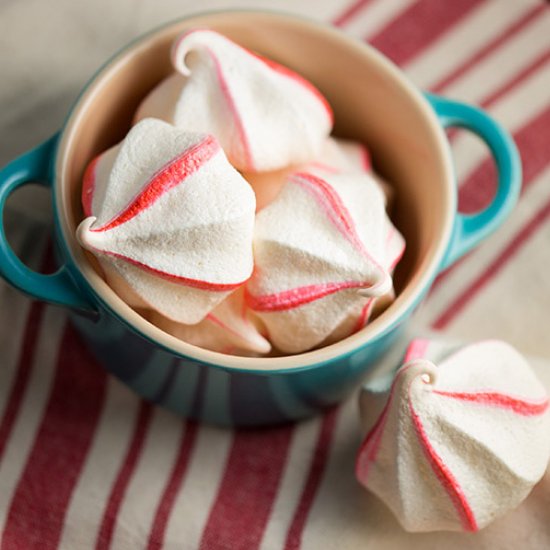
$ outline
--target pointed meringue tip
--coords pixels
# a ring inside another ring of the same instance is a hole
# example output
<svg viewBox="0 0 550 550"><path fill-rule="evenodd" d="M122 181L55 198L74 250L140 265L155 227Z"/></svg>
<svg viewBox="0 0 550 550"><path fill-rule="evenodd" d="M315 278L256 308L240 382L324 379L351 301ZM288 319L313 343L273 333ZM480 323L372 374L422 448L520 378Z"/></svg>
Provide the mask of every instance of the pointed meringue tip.
<svg viewBox="0 0 550 550"><path fill-rule="evenodd" d="M272 348L271 344L263 337L259 337L249 342L251 351L262 355L266 354L270 352Z"/></svg>
<svg viewBox="0 0 550 550"><path fill-rule="evenodd" d="M438 377L439 372L437 366L429 360L422 358L414 359L406 363L399 370L395 378L401 377L404 380L412 381L418 378L425 384L434 385Z"/></svg>
<svg viewBox="0 0 550 550"><path fill-rule="evenodd" d="M366 288L361 288L357 290L358 294L364 297L373 298L379 297L385 295L392 289L393 283L391 276L389 274L385 273L381 281L371 286Z"/></svg>
<svg viewBox="0 0 550 550"><path fill-rule="evenodd" d="M88 250L96 248L95 244L96 242L96 233L92 231L92 227L98 218L91 216L84 219L79 225L76 230L76 237L80 245Z"/></svg>
<svg viewBox="0 0 550 550"><path fill-rule="evenodd" d="M257 332L251 328L250 331L244 331L241 335L242 341L243 339L244 348L254 353L264 355L270 352L272 348L271 344L261 333Z"/></svg>
<svg viewBox="0 0 550 550"><path fill-rule="evenodd" d="M174 69L185 77L189 77L191 74L191 70L186 63L186 58L189 52L194 49L195 44L197 40L196 36L198 31L190 31L181 35L179 39L175 41L171 49L170 57Z"/></svg>

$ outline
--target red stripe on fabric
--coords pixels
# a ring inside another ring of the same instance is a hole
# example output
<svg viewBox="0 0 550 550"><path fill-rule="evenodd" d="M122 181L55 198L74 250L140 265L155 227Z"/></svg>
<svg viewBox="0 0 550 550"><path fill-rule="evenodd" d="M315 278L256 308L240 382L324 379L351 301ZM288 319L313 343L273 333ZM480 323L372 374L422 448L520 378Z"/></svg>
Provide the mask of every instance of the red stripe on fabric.
<svg viewBox="0 0 550 550"><path fill-rule="evenodd" d="M342 27L348 23L360 13L365 8L373 1L371 0L357 0L350 5L339 15L332 20L332 24L338 27Z"/></svg>
<svg viewBox="0 0 550 550"><path fill-rule="evenodd" d="M480 0L454 0L450 2L443 2L439 0L418 0L369 40L371 44L399 65L403 65L413 59L418 53L444 34L476 7L484 3Z"/></svg>
<svg viewBox="0 0 550 550"><path fill-rule="evenodd" d="M43 302L33 301L27 319L21 346L15 375L0 424L0 464L1 464L5 449L18 415L31 374L40 327L44 312L45 306ZM43 273L50 273L55 270L52 243L48 240L39 271Z"/></svg>
<svg viewBox="0 0 550 550"><path fill-rule="evenodd" d="M220 150L219 144L213 136L207 136L203 140L187 149L156 172L130 204L111 221L102 226L90 230L94 232L103 232L108 231L127 222L151 206L164 194L181 183L198 170Z"/></svg>
<svg viewBox="0 0 550 550"><path fill-rule="evenodd" d="M21 350L14 380L8 398L0 426L0 465L2 460L7 442L10 436L21 406L31 373L39 331L45 307L44 303L40 302L34 301L31 306L21 346Z"/></svg>
<svg viewBox="0 0 550 550"><path fill-rule="evenodd" d="M513 22L510 26L503 30L500 34L479 50L462 64L457 67L437 83L430 88L435 93L440 93L453 82L463 75L475 65L487 57L501 46L507 41L512 38L522 30L541 13L545 11L546 6L541 3L533 7L529 10L519 19Z"/></svg>
<svg viewBox="0 0 550 550"><path fill-rule="evenodd" d="M550 58L550 49L544 52L528 65L522 69L509 81L481 101L480 106L486 109L491 105L495 103L525 80L544 66Z"/></svg>
<svg viewBox="0 0 550 550"><path fill-rule="evenodd" d="M544 66L550 58L550 50L546 50L529 64L523 68L512 78L483 99L478 105L486 110L491 106ZM450 128L447 133L450 143L454 142L458 133L458 128Z"/></svg>
<svg viewBox="0 0 550 550"><path fill-rule="evenodd" d="M459 208L461 212L470 213L478 211L489 203L496 189L496 171L493 158L486 158L480 165L459 188ZM523 191L529 178L532 163L535 170L539 167L541 159L543 163L546 156L541 150L540 140L550 135L549 127L550 109L547 109L514 134L514 139L522 157L524 172ZM512 79L494 92L479 105L486 109L542 67L550 58L550 50L547 50L533 62L523 69ZM540 151L535 159L532 150ZM524 154L530 155L529 162L524 158Z"/></svg>
<svg viewBox="0 0 550 550"><path fill-rule="evenodd" d="M235 432L234 438L216 500L210 512L200 545L201 550L229 548L233 550L253 550L259 546L277 494L285 465L294 429L291 425L278 428L258 430L243 430Z"/></svg>
<svg viewBox="0 0 550 550"><path fill-rule="evenodd" d="M325 471L329 457L338 415L339 409L334 409L324 415L322 422L321 428L312 459L312 462L307 479L291 524L287 533L285 545L285 550L296 550L300 549L303 534L307 519Z"/></svg>
<svg viewBox="0 0 550 550"><path fill-rule="evenodd" d="M521 70L516 76L488 96L480 103L481 107L486 108L495 103L519 84L524 81L543 67L550 58L550 50L546 50L532 62Z"/></svg>
<svg viewBox="0 0 550 550"><path fill-rule="evenodd" d="M446 308L432 324L432 327L436 329L445 329L479 293L507 264L510 260L522 247L547 219L550 215L550 202L549 200L536 214L519 232L492 263Z"/></svg>
<svg viewBox="0 0 550 550"><path fill-rule="evenodd" d="M523 172L522 195L547 165L549 161L548 149L547 145L550 141L550 106L512 136L519 150L523 165ZM472 212L478 210L480 204L487 204L493 195L496 175L492 160L487 159L470 177L462 186L459 194L461 207L460 209ZM449 276L469 256L467 255L456 262L436 279L432 287L432 292L442 284Z"/></svg>
<svg viewBox="0 0 550 550"><path fill-rule="evenodd" d="M497 177L496 168L492 157L487 157L459 188L459 211L466 213L474 213L481 210L489 204L496 191L496 185ZM522 129L514 136L522 157L524 172L524 188L530 171L538 169L538 163L534 162L532 168L523 156L524 150L528 155L531 152L525 149L531 146L531 142L528 145L523 142L526 137L529 141L541 139L533 134L530 135L529 129L532 123ZM533 123L540 127L539 116L533 122ZM548 134L548 130L542 130L540 136ZM543 118L548 118L547 111L543 112ZM540 150L540 145L533 147L535 151ZM548 55L550 58L550 51Z"/></svg>
<svg viewBox="0 0 550 550"><path fill-rule="evenodd" d="M523 181L522 192L524 192L547 166L550 159L548 145L550 142L550 103L547 108L517 132L513 136L521 155L523 167Z"/></svg>
<svg viewBox="0 0 550 550"><path fill-rule="evenodd" d="M543 142L550 138L550 107L513 135L521 155L524 172L522 193L533 179L533 173L538 173L548 159L548 149L544 147L549 141ZM496 169L492 157L484 160L459 189L459 208L462 213L473 213L478 211L489 204L496 190ZM550 59L550 51L548 55Z"/></svg>
<svg viewBox="0 0 550 550"><path fill-rule="evenodd" d="M420 419L414 409L409 387L409 409L417 437L418 437L420 445L434 473L449 496L460 518L465 531L476 532L478 528L476 519L461 486L431 444Z"/></svg>
<svg viewBox="0 0 550 550"><path fill-rule="evenodd" d="M430 341L426 339L414 339L409 345L407 349L405 354L404 361L406 363L417 359L421 359L425 356L429 346Z"/></svg>
<svg viewBox="0 0 550 550"><path fill-rule="evenodd" d="M195 444L199 427L194 421L189 420L184 425L184 432L173 468L158 504L148 541L148 549L162 548L167 525L178 493L182 485ZM198 416L203 405L207 374L206 369L200 369L192 403L189 413L190 418L194 418ZM180 361L175 361L174 367L181 367Z"/></svg>
<svg viewBox="0 0 550 550"><path fill-rule="evenodd" d="M88 453L97 426L104 401L106 388L106 372L100 368L80 341L71 325L67 325L60 344L58 361L50 395L31 450L11 503L2 539L2 548L49 549L57 548L60 538L68 505Z"/></svg>
<svg viewBox="0 0 550 550"><path fill-rule="evenodd" d="M453 399L487 405L510 410L522 416L534 416L542 414L548 409L549 403L548 397L538 401L527 401L524 399L494 392L453 392L438 390L433 390L434 394Z"/></svg>
<svg viewBox="0 0 550 550"><path fill-rule="evenodd" d="M145 401L141 401L138 415L135 424L133 434L124 459L110 493L98 533L98 537L96 543L96 550L103 550L110 547L120 508L125 494L133 474L137 466L145 441L152 414L152 406Z"/></svg>
<svg viewBox="0 0 550 550"><path fill-rule="evenodd" d="M189 465L190 459L195 443L198 431L198 427L196 423L190 421L185 424L185 428L175 463L166 486L162 495L153 522L153 526L149 538L147 546L148 550L159 550L163 547L166 528L174 503Z"/></svg>

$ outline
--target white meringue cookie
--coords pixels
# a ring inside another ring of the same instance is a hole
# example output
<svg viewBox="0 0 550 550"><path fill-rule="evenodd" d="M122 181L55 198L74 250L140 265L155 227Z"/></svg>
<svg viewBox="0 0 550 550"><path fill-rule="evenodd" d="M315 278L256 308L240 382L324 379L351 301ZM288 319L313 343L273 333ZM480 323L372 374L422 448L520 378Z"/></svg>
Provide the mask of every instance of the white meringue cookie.
<svg viewBox="0 0 550 550"><path fill-rule="evenodd" d="M359 481L378 496L390 507L405 529L412 531L454 530L477 531L519 504L544 474L550 457L550 416L548 396L524 358L510 345L497 341L485 341L465 347L449 356L437 366L421 356L426 346L418 345L407 356L416 358L406 363L397 373L390 390L386 394L385 407L364 441L357 458L356 474ZM379 387L362 394L362 412L373 410L383 394Z"/></svg>
<svg viewBox="0 0 550 550"><path fill-rule="evenodd" d="M332 172L335 171L351 173L369 173L382 189L386 200L386 208L391 209L395 193L393 187L383 179L380 175L373 171L373 167L369 150L364 144L352 140L332 137L328 137L323 146L322 152L318 159L309 165L313 167L318 171Z"/></svg>
<svg viewBox="0 0 550 550"><path fill-rule="evenodd" d="M320 155L313 164L320 168L326 167L330 169L336 169L343 172L358 172L360 173L372 171L372 164L370 154L368 148L363 144L357 141L329 136L324 142Z"/></svg>
<svg viewBox="0 0 550 550"><path fill-rule="evenodd" d="M271 349L271 344L260 332L257 320L251 317L244 301L244 293L241 287L225 299L198 324L190 325L174 322L157 313L150 315L149 320L158 327L172 335L184 341L202 348L222 353L249 356L258 356L267 354Z"/></svg>
<svg viewBox="0 0 550 550"><path fill-rule="evenodd" d="M250 183L256 195L257 211L259 211L273 201L278 195L284 186L289 175L298 171L313 171L321 174L341 172L348 173L369 173L382 189L386 200L386 207L390 208L394 197L394 189L377 174L372 171L372 165L369 151L364 145L356 141L332 137L328 137L324 143L320 155L309 163L302 166L289 166L279 170L264 172L243 172L243 176Z"/></svg>
<svg viewBox="0 0 550 550"><path fill-rule="evenodd" d="M132 307L151 307L172 320L191 324L199 322L232 291L248 279L253 269L252 246L255 200L251 187L230 164L213 136L184 132L159 120L147 119L134 126L122 142L99 156L90 165L85 175L83 189L83 206L87 217L77 229L77 236L82 245L98 257L110 284Z"/></svg>
<svg viewBox="0 0 550 550"><path fill-rule="evenodd" d="M313 171L293 173L275 201L258 213L254 236L255 270L247 286L247 303L265 324L271 341L279 350L289 353L301 352L320 344L355 311L357 322L371 298L384 295L391 290L392 284L388 259L388 226L402 248L404 241L386 216L383 193L368 174L317 173Z"/></svg>
<svg viewBox="0 0 550 550"><path fill-rule="evenodd" d="M283 66L258 56L211 30L191 30L182 35L173 45L172 60L176 72L164 80L143 100L136 113L136 121L148 117L156 117L172 123L186 130L213 134L218 138L231 163L240 170L253 171L275 170L293 164L308 162L319 154L324 140L331 131L333 121L331 108L318 90L305 79Z"/></svg>
<svg viewBox="0 0 550 550"><path fill-rule="evenodd" d="M257 211L261 210L276 198L284 186L288 178L293 172L313 170L332 173L337 172L359 173L369 172L371 168L370 155L366 147L358 142L336 138L330 136L324 140L319 156L307 164L300 166L288 166L278 170L263 172L243 172L243 176L252 187L256 195Z"/></svg>
<svg viewBox="0 0 550 550"><path fill-rule="evenodd" d="M341 323L327 338L322 345L328 345L339 341L357 332L366 326L371 319L376 317L382 313L392 304L395 299L395 291L393 285L386 293L378 297L372 297L364 303L358 303L356 307L350 310L346 317ZM405 247L405 242L403 237L396 229L388 218L386 218L387 234L385 248L385 256L382 264L392 276L395 268L404 253Z"/></svg>
<svg viewBox="0 0 550 550"><path fill-rule="evenodd" d="M292 173L300 170L300 167L295 166L291 166L276 171L260 172L243 172L243 176L251 186L254 191L256 198L256 211L258 212L274 201L285 186L287 180Z"/></svg>

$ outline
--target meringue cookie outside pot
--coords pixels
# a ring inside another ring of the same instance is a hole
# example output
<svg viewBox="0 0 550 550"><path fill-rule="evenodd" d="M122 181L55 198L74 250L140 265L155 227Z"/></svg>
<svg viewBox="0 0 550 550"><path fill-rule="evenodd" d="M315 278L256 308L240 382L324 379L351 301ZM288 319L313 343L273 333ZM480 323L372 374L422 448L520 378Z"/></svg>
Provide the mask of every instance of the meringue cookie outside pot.
<svg viewBox="0 0 550 550"><path fill-rule="evenodd" d="M357 455L356 474L358 481L384 501L407 531L422 532L446 530L476 532L519 505L545 473L550 455L550 412L547 392L524 357L510 345L496 340L481 341L462 347L431 340L414 340L408 348L403 365L391 378L380 377L365 385L360 396L361 419L367 434Z"/></svg>
<svg viewBox="0 0 550 550"><path fill-rule="evenodd" d="M328 26L289 15L252 11L228 11L194 16L173 22L136 40L106 64L83 90L59 134L0 171L0 211L12 190L31 181L41 181L52 188L57 243L62 265L57 273L46 276L29 271L14 254L2 233L0 240L0 273L14 286L36 298L74 309L73 321L101 364L142 396L187 417L224 425L267 425L306 417L341 402L359 383L371 364L390 346L438 273L468 251L502 222L517 199L520 183L519 156L508 134L479 109L420 93L389 60L373 49ZM83 171L90 160L122 139L128 131L136 109L142 98L170 72L169 51L174 38L191 28L209 28L262 55L287 66L308 79L325 95L335 112L335 134L368 144L377 170L396 187L395 223L407 240L407 251L395 274L397 299L384 313L359 332L339 342L314 351L291 356L272 358L237 357L209 351L185 343L156 327L122 301L103 280L93 259L84 252L75 239L75 229L83 217L80 200ZM455 125L469 128L486 141L496 161L499 174L498 191L490 207L473 216L457 215L457 193L449 146L442 127Z"/></svg>

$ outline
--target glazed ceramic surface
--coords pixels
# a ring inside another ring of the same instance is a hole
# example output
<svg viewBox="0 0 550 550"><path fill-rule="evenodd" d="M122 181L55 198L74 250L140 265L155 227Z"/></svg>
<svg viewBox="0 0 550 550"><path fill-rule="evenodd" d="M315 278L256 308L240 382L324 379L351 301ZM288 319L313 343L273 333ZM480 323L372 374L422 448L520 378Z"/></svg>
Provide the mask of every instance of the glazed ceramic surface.
<svg viewBox="0 0 550 550"><path fill-rule="evenodd" d="M85 87L59 134L11 163L0 172L0 214L10 193L23 184L38 181L52 188L56 236L61 268L53 275L38 274L25 267L9 247L2 230L0 237L0 273L9 283L35 298L72 308L74 324L103 366L142 396L187 417L223 425L267 425L306 417L341 402L357 385L374 361L390 348L439 271L446 268L501 224L517 199L521 179L518 153L508 134L482 111L470 106L419 93L383 55L329 27L291 16L270 13L238 11L206 14L179 20L138 39L106 64ZM80 186L85 166L94 156L124 138L139 100L170 71L168 50L175 37L187 28L215 28L238 43L289 66L314 82L334 107L337 134L367 143L378 171L396 188L394 221L407 240L407 251L395 274L397 299L383 314L358 333L332 346L293 356L266 358L247 358L218 354L189 345L156 328L124 303L105 283L92 257L87 255L75 241L74 230L83 216L80 204ZM457 213L457 193L450 152L443 127L462 126L478 134L489 146L499 170L498 190L491 204L482 212L468 216Z"/></svg>

